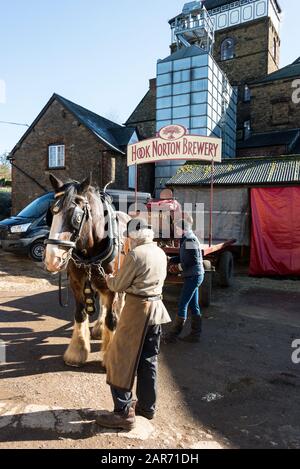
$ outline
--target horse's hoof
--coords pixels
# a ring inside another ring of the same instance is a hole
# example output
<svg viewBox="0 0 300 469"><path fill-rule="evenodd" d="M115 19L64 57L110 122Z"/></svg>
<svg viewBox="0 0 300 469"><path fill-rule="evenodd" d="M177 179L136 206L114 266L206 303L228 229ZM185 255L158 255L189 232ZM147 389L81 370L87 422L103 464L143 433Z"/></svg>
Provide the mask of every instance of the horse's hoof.
<svg viewBox="0 0 300 469"><path fill-rule="evenodd" d="M96 326L92 329L91 334L91 338L94 340L101 340L102 338L102 332L100 327Z"/></svg>
<svg viewBox="0 0 300 469"><path fill-rule="evenodd" d="M84 363L73 363L65 361L64 362L66 366L76 368L80 368L84 366Z"/></svg>

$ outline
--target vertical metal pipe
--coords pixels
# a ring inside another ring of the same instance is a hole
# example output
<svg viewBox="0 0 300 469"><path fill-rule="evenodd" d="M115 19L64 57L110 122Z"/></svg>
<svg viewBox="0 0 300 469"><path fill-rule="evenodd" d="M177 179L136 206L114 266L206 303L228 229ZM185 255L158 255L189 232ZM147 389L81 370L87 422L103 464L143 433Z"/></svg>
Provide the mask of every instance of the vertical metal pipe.
<svg viewBox="0 0 300 469"><path fill-rule="evenodd" d="M212 245L213 237L212 231L213 233L213 215L214 195L214 161L212 158L211 167L211 178L210 197L210 214L209 233L209 247L213 246Z"/></svg>
<svg viewBox="0 0 300 469"><path fill-rule="evenodd" d="M135 167L135 211L137 214L138 200L138 166L136 162Z"/></svg>

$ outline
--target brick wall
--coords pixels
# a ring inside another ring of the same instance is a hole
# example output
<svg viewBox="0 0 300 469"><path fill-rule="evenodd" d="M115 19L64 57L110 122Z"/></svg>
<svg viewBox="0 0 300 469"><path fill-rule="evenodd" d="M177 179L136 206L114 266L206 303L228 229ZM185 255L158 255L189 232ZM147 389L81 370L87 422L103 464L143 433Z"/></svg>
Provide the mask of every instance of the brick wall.
<svg viewBox="0 0 300 469"><path fill-rule="evenodd" d="M149 89L146 95L138 105L125 124L127 127L136 127L138 135L141 140L154 137L156 134L156 79L149 79ZM154 192L155 170L155 164L146 164L144 165L140 165L138 172L139 176L138 179L138 187L140 191L148 192L152 194Z"/></svg>
<svg viewBox="0 0 300 469"><path fill-rule="evenodd" d="M239 158L246 157L256 157L267 156L265 157L271 156L269 157L279 156L283 155L287 153L287 149L285 145L275 145L273 146L266 147L252 148L243 148L237 149L237 155L235 155Z"/></svg>
<svg viewBox="0 0 300 469"><path fill-rule="evenodd" d="M131 127L136 127L140 138L143 139L150 138L155 136L156 130L156 79L149 79L149 90L128 119L125 124L126 126Z"/></svg>
<svg viewBox="0 0 300 469"><path fill-rule="evenodd" d="M250 104L244 102L244 85L256 80L263 78L273 71L278 70L279 58L280 41L273 26L272 21L268 18L266 18L242 25L239 25L230 29L216 32L216 39L214 47L214 58L227 75L231 84L239 88L238 92L239 96L237 114L237 128L243 128L243 123L250 118ZM235 58L224 61L221 60L221 44L227 38L232 38L235 42ZM273 52L274 37L277 41L277 61L274 61Z"/></svg>
<svg viewBox="0 0 300 469"><path fill-rule="evenodd" d="M119 155L109 150L84 126L79 123L74 116L63 107L58 101L54 100L21 145L14 155L14 163L24 171L28 173L50 191L49 175L50 171L63 180L70 178L78 180L82 180L92 171L94 183L102 187L110 180L113 173L112 158L115 158L116 172L116 182L114 186L120 189L127 189L127 175L126 156ZM13 167L12 174L12 209L15 214L44 191L18 170ZM48 169L48 148L49 144L65 144L65 169Z"/></svg>

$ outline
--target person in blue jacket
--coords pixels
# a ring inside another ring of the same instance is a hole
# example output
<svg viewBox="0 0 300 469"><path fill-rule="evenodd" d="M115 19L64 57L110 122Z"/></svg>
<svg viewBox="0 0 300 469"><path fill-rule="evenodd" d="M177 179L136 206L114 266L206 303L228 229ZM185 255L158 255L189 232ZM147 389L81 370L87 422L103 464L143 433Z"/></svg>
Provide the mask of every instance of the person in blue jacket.
<svg viewBox="0 0 300 469"><path fill-rule="evenodd" d="M164 342L169 343L176 342L179 336L182 331L188 315L188 309L190 309L191 315L191 331L183 340L190 342L199 342L202 330L202 324L201 311L199 305L199 288L204 279L204 270L202 252L200 244L198 239L192 230L193 220L189 215L183 222L184 228L180 221L176 226L177 233L182 236L180 243L180 249L179 256L174 257L169 260L169 272L175 273L181 272L184 282L179 302L177 315L173 321L170 331L164 336Z"/></svg>

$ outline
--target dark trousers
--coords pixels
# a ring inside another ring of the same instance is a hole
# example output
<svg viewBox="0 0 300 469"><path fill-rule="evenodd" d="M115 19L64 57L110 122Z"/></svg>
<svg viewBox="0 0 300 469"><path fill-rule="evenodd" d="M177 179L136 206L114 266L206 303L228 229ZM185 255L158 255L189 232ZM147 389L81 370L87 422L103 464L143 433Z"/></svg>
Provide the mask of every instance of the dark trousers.
<svg viewBox="0 0 300 469"><path fill-rule="evenodd" d="M155 326L149 326L147 332L141 354L137 370L137 382L136 393L139 405L139 408L147 412L155 412L157 393L157 367L158 357L160 346L161 328L160 324ZM126 392L111 386L111 391L114 403L114 411L116 412L127 411L132 403L132 392Z"/></svg>
<svg viewBox="0 0 300 469"><path fill-rule="evenodd" d="M187 319L188 309L190 307L191 314L197 316L201 316L201 313L199 305L199 288L202 283L204 279L204 274L191 277L185 277L184 282L182 289L178 307L178 315L180 318Z"/></svg>

